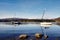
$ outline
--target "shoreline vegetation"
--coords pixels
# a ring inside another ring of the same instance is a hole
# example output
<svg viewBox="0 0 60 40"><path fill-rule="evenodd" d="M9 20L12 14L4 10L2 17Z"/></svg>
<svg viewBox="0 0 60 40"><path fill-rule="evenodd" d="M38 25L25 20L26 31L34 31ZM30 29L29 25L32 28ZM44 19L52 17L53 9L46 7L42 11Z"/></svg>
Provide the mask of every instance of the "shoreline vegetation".
<svg viewBox="0 0 60 40"><path fill-rule="evenodd" d="M17 18L8 18L0 19L0 22L60 22L60 16L59 18L51 19L29 19Z"/></svg>
<svg viewBox="0 0 60 40"><path fill-rule="evenodd" d="M51 19L29 19L17 18L9 18L5 19L0 19L0 22L55 22L55 20Z"/></svg>

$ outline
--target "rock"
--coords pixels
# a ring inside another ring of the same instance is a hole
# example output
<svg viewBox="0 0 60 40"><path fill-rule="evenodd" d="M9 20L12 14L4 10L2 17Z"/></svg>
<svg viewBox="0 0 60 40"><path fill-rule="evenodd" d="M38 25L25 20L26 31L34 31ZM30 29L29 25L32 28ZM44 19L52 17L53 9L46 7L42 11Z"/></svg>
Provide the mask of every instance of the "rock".
<svg viewBox="0 0 60 40"><path fill-rule="evenodd" d="M36 39L42 39L43 35L43 34L36 33L35 35Z"/></svg>
<svg viewBox="0 0 60 40"><path fill-rule="evenodd" d="M23 34L19 36L19 39L27 39L29 37L25 34Z"/></svg>

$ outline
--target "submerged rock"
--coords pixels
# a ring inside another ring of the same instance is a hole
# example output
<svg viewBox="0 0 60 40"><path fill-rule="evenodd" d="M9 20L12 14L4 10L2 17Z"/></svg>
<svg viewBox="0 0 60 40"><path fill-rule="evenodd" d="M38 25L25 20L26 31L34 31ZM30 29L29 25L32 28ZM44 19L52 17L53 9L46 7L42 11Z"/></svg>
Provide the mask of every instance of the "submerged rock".
<svg viewBox="0 0 60 40"><path fill-rule="evenodd" d="M19 38L20 40L24 40L28 38L28 35L24 34L20 35Z"/></svg>
<svg viewBox="0 0 60 40"><path fill-rule="evenodd" d="M42 39L43 35L43 34L36 33L35 35L36 39Z"/></svg>

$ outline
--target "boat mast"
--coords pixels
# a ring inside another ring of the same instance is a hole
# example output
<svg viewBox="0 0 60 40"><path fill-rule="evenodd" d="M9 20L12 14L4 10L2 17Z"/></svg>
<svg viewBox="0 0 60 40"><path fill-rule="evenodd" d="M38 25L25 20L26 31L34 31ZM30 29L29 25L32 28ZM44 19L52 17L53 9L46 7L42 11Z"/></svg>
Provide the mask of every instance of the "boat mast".
<svg viewBox="0 0 60 40"><path fill-rule="evenodd" d="M43 18L45 13L46 7L43 11L42 20Z"/></svg>

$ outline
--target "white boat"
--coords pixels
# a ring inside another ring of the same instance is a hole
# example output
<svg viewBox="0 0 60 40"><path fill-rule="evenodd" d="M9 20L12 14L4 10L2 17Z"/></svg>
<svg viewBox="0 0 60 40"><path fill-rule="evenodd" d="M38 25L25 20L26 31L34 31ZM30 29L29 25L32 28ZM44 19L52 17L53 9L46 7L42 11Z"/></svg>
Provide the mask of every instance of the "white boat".
<svg viewBox="0 0 60 40"><path fill-rule="evenodd" d="M41 22L40 25L44 27L48 27L52 25L52 23L50 22Z"/></svg>
<svg viewBox="0 0 60 40"><path fill-rule="evenodd" d="M50 22L42 22L39 24L44 25L52 25L52 23Z"/></svg>

